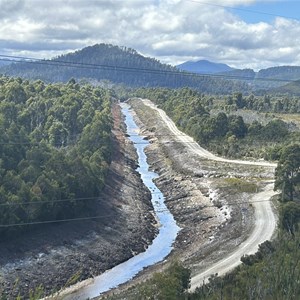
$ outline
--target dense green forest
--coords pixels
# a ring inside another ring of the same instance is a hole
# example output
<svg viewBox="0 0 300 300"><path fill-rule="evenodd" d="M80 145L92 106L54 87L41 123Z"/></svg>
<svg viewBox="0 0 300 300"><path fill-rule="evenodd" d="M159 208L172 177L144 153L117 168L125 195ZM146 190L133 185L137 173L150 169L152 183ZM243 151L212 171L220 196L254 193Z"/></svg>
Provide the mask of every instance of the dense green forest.
<svg viewBox="0 0 300 300"><path fill-rule="evenodd" d="M185 88L176 90L166 89L140 89L136 90L135 95L139 97L143 97L151 99L171 117L178 127L190 135L204 147L220 155L232 157L249 157L262 158L274 160L278 159L280 154L280 147L295 140L300 142L300 133L296 131L290 131L287 123L276 117L272 118L265 124L257 119L247 124L242 116L245 109L266 113L273 112L294 112L299 110L299 99L284 97L284 98L265 96L260 97L251 95L245 97L240 93L235 93L231 95L222 97L216 96L206 95L190 89ZM240 116L236 113L241 112Z"/></svg>
<svg viewBox="0 0 300 300"><path fill-rule="evenodd" d="M276 88L272 90L272 93L284 94L289 95L293 95L300 96L300 80L296 80L296 81L291 82L283 86Z"/></svg>
<svg viewBox="0 0 300 300"><path fill-rule="evenodd" d="M231 93L238 90L245 91L249 91L249 84L239 81L227 80L220 78L183 72L172 66L164 64L153 58L144 57L136 51L130 48L114 46L107 44L97 44L97 45L86 47L81 50L54 58L50 60L32 61L13 63L8 66L0 68L0 73L12 76L17 76L28 79L43 80L47 82L66 82L72 78L79 80L86 80L90 82L101 82L107 84L122 84L133 87L166 87L175 88L188 86L207 93L223 94Z"/></svg>
<svg viewBox="0 0 300 300"><path fill-rule="evenodd" d="M29 229L28 226L11 226L9 225L57 220L92 215L94 207L104 185L106 173L110 162L111 148L111 119L110 115L111 95L109 91L87 85L78 85L74 79L65 84L46 84L40 80L32 82L18 78L0 77L0 227L0 237L10 234Z"/></svg>

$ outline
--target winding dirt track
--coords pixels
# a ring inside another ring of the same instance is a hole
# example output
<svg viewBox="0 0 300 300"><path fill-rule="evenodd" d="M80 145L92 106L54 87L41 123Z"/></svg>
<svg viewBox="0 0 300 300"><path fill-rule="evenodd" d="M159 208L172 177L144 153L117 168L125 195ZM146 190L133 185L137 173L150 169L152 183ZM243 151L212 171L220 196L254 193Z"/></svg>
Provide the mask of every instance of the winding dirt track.
<svg viewBox="0 0 300 300"><path fill-rule="evenodd" d="M266 201L276 194L273 190L273 182L269 182L265 187L263 191L254 195L250 201L252 202L255 210L255 224L251 234L244 242L237 246L237 247L234 251L213 264L206 269L197 274L194 274L191 279L191 291L195 290L195 288L201 285L208 280L209 277L214 274L222 275L228 272L240 264L240 258L244 255L254 254L258 249L258 245L271 238L276 228L276 220L270 202ZM203 158L204 158L216 161L247 165L254 165L275 168L276 164L263 161L254 161L232 160L216 156L198 145L193 139L182 132L178 129L172 120L168 117L164 111L160 109L149 100L143 100L143 103L157 111L162 119L171 131L176 137L177 140L185 144L185 145L189 150Z"/></svg>

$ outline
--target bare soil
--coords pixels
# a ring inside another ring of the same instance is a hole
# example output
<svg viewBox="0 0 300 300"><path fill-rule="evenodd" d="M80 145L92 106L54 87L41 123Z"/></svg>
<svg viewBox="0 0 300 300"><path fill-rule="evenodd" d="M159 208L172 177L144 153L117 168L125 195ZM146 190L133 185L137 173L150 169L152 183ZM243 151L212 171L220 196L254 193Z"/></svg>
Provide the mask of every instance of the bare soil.
<svg viewBox="0 0 300 300"><path fill-rule="evenodd" d="M192 270L192 275L197 273L229 253L248 237L253 227L254 221L254 212L253 205L249 202L254 193L262 190L268 180L273 179L275 169L258 166L233 164L226 162L207 160L191 153L185 145L179 142L159 116L157 112L137 100L131 100L130 103L135 113L135 120L150 143L146 150L149 164L153 170L159 174L156 184L165 196L166 204L174 216L177 223L181 228L174 245L174 250L164 262L148 268L139 275L132 281L105 295L109 295L121 293L130 287L134 286L151 277L154 272L163 270L172 259L179 259Z"/></svg>

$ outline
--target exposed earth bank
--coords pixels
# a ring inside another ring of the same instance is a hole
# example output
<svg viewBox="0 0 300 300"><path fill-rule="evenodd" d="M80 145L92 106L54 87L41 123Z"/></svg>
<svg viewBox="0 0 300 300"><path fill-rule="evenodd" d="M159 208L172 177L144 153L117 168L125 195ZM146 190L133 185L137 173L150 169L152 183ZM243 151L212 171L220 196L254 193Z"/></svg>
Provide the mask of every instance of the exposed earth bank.
<svg viewBox="0 0 300 300"><path fill-rule="evenodd" d="M154 171L159 174L156 184L165 196L167 205L181 229L174 245L174 250L164 262L148 268L133 280L108 294L118 293L150 277L153 272L163 270L173 258L181 260L184 264L192 269L192 276L199 273L203 270L231 252L249 236L254 226L254 206L251 202L254 196L265 188L274 177L274 166L267 166L239 164L234 164L230 162L215 161L202 158L191 151L188 143L178 142L178 136L174 135L156 111L143 104L140 100L134 99L129 102L135 113L135 120L150 143L146 150L149 164Z"/></svg>
<svg viewBox="0 0 300 300"><path fill-rule="evenodd" d="M150 200L151 195L142 182L139 175L135 170L137 157L134 147L124 136L125 128L119 105L115 105L113 109L114 126L113 135L113 159L108 176L105 189L99 200L97 212L98 219L83 221L76 221L65 223L59 223L48 226L36 226L32 231L17 238L0 241L0 295L5 296L9 299L15 299L19 295L24 296L24 299L29 299L29 292L41 285L47 295L74 282L95 276L130 258L135 254L143 251L153 239L157 232L156 221L151 213L152 207Z"/></svg>

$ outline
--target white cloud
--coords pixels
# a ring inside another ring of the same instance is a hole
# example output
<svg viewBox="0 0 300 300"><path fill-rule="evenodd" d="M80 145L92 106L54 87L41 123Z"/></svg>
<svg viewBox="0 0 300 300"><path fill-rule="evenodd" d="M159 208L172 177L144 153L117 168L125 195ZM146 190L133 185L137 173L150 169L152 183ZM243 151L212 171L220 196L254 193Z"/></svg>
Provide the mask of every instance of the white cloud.
<svg viewBox="0 0 300 300"><path fill-rule="evenodd" d="M248 24L235 15L232 10L226 10L225 6L231 7L252 4L258 0L165 0L88 0L75 0L71 1L47 0L42 1L32 0L0 0L0 46L3 53L21 54L38 57L44 56L48 57L81 48L92 44L104 42L133 48L142 53L159 59L165 62L174 64L191 59L200 59L205 58L213 61L227 63L240 68L251 67L258 69L274 65L291 64L300 64L300 22L277 17L273 23L262 22L254 24Z"/></svg>

